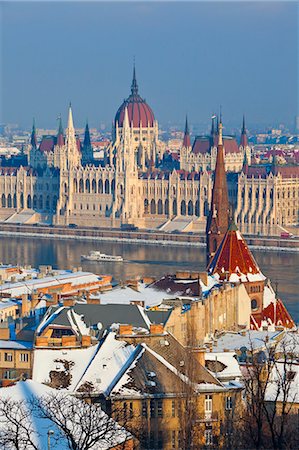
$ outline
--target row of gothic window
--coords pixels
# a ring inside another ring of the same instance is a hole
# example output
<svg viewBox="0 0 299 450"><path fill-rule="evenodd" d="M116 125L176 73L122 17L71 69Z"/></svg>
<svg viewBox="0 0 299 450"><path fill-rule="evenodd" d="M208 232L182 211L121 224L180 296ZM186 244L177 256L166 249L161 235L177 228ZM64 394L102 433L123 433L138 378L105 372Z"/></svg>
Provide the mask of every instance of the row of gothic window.
<svg viewBox="0 0 299 450"><path fill-rule="evenodd" d="M1 208L15 208L19 207L22 208L26 207L30 210L32 208L36 210L51 210L56 211L57 201L58 199L56 195L52 198L48 195L44 198L43 195L38 195L40 196L34 195L33 197L29 194L25 199L23 193L21 193L19 198L19 202L18 202L16 193L15 195L8 194L6 198L5 194L2 194L1 201Z"/></svg>
<svg viewBox="0 0 299 450"><path fill-rule="evenodd" d="M198 200L194 203L190 200L187 204L185 200L181 201L179 205L175 198L172 203L172 215L178 215L178 210L181 216L194 216L200 217L200 204ZM157 202L153 199L149 202L149 200L145 198L144 203L144 214L159 214L169 215L169 201L167 198L164 203L160 198ZM206 200L204 203L204 215L207 216L209 212L209 205Z"/></svg>

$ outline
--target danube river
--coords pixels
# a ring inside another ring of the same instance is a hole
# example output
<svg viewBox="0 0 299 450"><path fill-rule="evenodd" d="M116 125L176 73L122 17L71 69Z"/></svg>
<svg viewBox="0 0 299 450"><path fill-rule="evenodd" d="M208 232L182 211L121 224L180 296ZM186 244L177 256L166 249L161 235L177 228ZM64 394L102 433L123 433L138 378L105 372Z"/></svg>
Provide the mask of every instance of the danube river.
<svg viewBox="0 0 299 450"><path fill-rule="evenodd" d="M123 280L138 276L153 276L157 277L183 269L204 271L205 267L205 247L164 246L137 244L63 240L17 237L0 237L0 262L15 264L37 266L43 264L51 265L55 268L64 269L69 269L73 267L81 267L85 270L100 274L112 274L116 280ZM263 273L272 280L273 287L277 287L279 295L284 301L289 311L297 323L299 322L299 300L298 296L299 288L299 252L290 253L261 250L254 250L254 255ZM86 254L91 250L98 250L104 253L123 256L125 262L116 263L112 262L101 263L85 261L81 261L81 254Z"/></svg>

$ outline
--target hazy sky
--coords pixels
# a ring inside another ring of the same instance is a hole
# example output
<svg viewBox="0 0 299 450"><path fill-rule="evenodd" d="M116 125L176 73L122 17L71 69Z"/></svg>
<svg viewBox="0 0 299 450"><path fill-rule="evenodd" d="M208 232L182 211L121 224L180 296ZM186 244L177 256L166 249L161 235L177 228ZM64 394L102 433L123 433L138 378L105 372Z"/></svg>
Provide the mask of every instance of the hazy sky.
<svg viewBox="0 0 299 450"><path fill-rule="evenodd" d="M57 116L61 111L65 125L68 102L72 100L75 126L83 126L87 117L92 127L102 122L111 123L120 104L130 91L133 56L135 55L139 93L147 100L159 122L182 122L187 111L191 123L205 124L221 103L226 124L238 125L245 111L248 124L291 123L297 113L298 40L298 5L294 2L199 2L111 3L83 2L0 2L1 53L1 122L12 122L28 127L35 116L37 126L55 128Z"/></svg>

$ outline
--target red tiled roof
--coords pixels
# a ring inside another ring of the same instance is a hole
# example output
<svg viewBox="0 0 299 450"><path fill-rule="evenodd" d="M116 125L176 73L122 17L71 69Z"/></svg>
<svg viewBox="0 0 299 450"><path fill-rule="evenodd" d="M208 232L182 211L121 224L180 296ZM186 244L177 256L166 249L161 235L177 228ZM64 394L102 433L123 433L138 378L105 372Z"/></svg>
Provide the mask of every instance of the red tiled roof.
<svg viewBox="0 0 299 450"><path fill-rule="evenodd" d="M131 94L122 104L118 110L115 117L115 123L118 122L118 125L122 128L124 119L125 112L125 108L127 108L129 121L131 127L132 122L134 128L138 128L142 122L142 127L147 127L148 125L153 128L155 119L154 114L152 110L144 100L137 94Z"/></svg>
<svg viewBox="0 0 299 450"><path fill-rule="evenodd" d="M44 136L41 141L40 145L39 150L43 152L48 152L53 151L54 147L56 144L57 138L54 136Z"/></svg>
<svg viewBox="0 0 299 450"><path fill-rule="evenodd" d="M213 139L213 141L210 137L206 136L200 136L196 137L194 142L193 145L192 151L196 154L201 153L201 154L210 153L211 148L212 146L217 147L218 145L218 136L216 135ZM239 153L240 151L237 142L235 138L225 137L223 139L223 143L225 154L232 153Z"/></svg>
<svg viewBox="0 0 299 450"><path fill-rule="evenodd" d="M263 277L257 264L242 235L239 231L234 223L232 223L229 228L208 267L208 272L211 274L218 274L222 280L229 279L232 274L237 275L241 281L250 281L250 275L255 275L259 274ZM241 276L245 274L245 278ZM233 279L230 281L238 281Z"/></svg>
<svg viewBox="0 0 299 450"><path fill-rule="evenodd" d="M294 177L295 178L299 178L299 165L294 165L290 166L284 165L280 165L282 166L275 166L273 170L273 171L276 176L279 172L283 178L290 178Z"/></svg>
<svg viewBox="0 0 299 450"><path fill-rule="evenodd" d="M251 329L259 329L262 325L262 321L266 321L269 325L273 324L276 326L282 326L289 329L294 328L295 324L282 301L279 299L276 300L276 305L272 302L260 313L252 314L251 321Z"/></svg>

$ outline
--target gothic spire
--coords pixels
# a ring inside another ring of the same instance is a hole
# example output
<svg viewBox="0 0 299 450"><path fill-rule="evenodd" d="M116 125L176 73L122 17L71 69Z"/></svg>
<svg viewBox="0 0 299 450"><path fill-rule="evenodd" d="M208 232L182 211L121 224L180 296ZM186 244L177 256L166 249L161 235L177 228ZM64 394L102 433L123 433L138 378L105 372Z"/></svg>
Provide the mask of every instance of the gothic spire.
<svg viewBox="0 0 299 450"><path fill-rule="evenodd" d="M72 114L72 110L71 103L69 105L68 123L67 127L69 131L72 130L74 130L73 118Z"/></svg>
<svg viewBox="0 0 299 450"><path fill-rule="evenodd" d="M191 146L190 134L189 132L188 119L186 114L185 128L183 142L183 147L188 148Z"/></svg>
<svg viewBox="0 0 299 450"><path fill-rule="evenodd" d="M242 129L241 134L240 145L244 148L248 146L248 140L246 131L245 120L245 116L243 113L243 118Z"/></svg>
<svg viewBox="0 0 299 450"><path fill-rule="evenodd" d="M135 62L134 60L133 71L133 77L131 87L131 91L132 95L138 95L138 87L136 77Z"/></svg>
<svg viewBox="0 0 299 450"><path fill-rule="evenodd" d="M59 122L57 137L57 145L61 147L62 146L64 145L64 139L62 123L61 114L60 114L58 118Z"/></svg>
<svg viewBox="0 0 299 450"><path fill-rule="evenodd" d="M35 118L33 118L33 122L31 136L30 142L32 147L35 148L37 148L37 142L36 131L35 122Z"/></svg>
<svg viewBox="0 0 299 450"><path fill-rule="evenodd" d="M85 147L89 147L91 144L90 134L89 129L88 122L86 122L86 124L84 138L83 146Z"/></svg>
<svg viewBox="0 0 299 450"><path fill-rule="evenodd" d="M215 253L227 230L229 222L229 207L228 192L225 168L224 150L223 146L222 127L223 129L222 120L219 123L219 137L217 151L216 163L214 175L214 181L212 193L212 199L210 207L210 211L207 223L206 233L207 237L207 261L209 262Z"/></svg>

